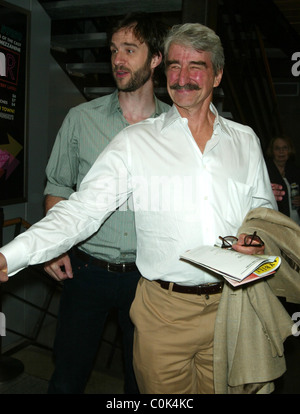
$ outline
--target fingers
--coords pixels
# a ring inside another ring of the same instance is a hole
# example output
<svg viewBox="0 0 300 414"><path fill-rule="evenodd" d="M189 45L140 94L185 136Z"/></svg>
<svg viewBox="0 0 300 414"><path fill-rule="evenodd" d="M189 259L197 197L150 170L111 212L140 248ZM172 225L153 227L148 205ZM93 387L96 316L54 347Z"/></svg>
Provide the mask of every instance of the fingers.
<svg viewBox="0 0 300 414"><path fill-rule="evenodd" d="M66 279L68 279L68 275L64 272L58 267L56 268L52 268L52 266L45 266L44 269L52 278L58 281L62 281Z"/></svg>
<svg viewBox="0 0 300 414"><path fill-rule="evenodd" d="M281 189L283 188L280 184L272 183L271 183L272 190L276 201L280 201L282 200L284 195L285 195L285 191Z"/></svg>
<svg viewBox="0 0 300 414"><path fill-rule="evenodd" d="M69 256L66 253L58 258L50 261L45 264L44 269L52 278L58 281L62 281L69 278L73 278L73 275L72 268Z"/></svg>
<svg viewBox="0 0 300 414"><path fill-rule="evenodd" d="M274 183L271 183L272 189L273 190L282 190L282 185Z"/></svg>
<svg viewBox="0 0 300 414"><path fill-rule="evenodd" d="M254 254L259 255L265 254L264 253L264 246L260 247L247 246L237 245L239 244L234 244L232 247L232 249L243 254L254 255Z"/></svg>
<svg viewBox="0 0 300 414"><path fill-rule="evenodd" d="M8 277L7 272L3 271L0 271L0 283L2 283L7 282L9 278Z"/></svg>
<svg viewBox="0 0 300 414"><path fill-rule="evenodd" d="M247 234L245 233L243 233L239 235L238 240L235 244L232 245L232 249L243 254L254 255L254 254L258 254L259 255L264 254L265 246L263 245L264 246L255 247L255 243L250 246L244 246L244 241L245 237Z"/></svg>

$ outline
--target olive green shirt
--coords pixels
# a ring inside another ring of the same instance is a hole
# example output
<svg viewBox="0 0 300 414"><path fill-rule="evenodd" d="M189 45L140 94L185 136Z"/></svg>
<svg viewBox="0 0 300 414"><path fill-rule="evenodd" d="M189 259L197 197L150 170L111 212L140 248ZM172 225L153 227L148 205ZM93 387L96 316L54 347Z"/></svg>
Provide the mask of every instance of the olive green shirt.
<svg viewBox="0 0 300 414"><path fill-rule="evenodd" d="M67 199L72 193L78 189L82 180L98 156L115 136L119 132L129 125L122 113L118 98L118 90L111 94L95 99L72 108L67 115L58 133L46 168L47 182L44 194L60 197ZM80 249L93 256L106 261L114 263L134 262L136 257L136 236L133 210L124 207L117 210L105 221L100 230L80 245ZM169 109L169 105L155 98L155 112L151 117L156 117Z"/></svg>

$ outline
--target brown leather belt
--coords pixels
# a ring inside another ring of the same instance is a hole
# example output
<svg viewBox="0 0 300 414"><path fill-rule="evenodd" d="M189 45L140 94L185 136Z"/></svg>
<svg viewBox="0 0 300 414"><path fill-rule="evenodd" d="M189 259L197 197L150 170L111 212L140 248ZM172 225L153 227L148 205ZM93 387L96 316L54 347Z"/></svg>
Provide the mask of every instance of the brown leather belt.
<svg viewBox="0 0 300 414"><path fill-rule="evenodd" d="M172 291L189 294L206 295L210 295L214 294L221 293L223 288L223 283L218 283L206 284L195 286L185 286L179 285L174 283L172 287ZM171 282L168 282L160 280L156 280L157 283L164 289L168 290Z"/></svg>
<svg viewBox="0 0 300 414"><path fill-rule="evenodd" d="M98 266L111 272L119 272L119 273L136 271L138 270L136 265L134 262L128 263L110 263L96 258L84 252L76 247L73 247L72 252L73 250L74 255L84 262L92 264Z"/></svg>

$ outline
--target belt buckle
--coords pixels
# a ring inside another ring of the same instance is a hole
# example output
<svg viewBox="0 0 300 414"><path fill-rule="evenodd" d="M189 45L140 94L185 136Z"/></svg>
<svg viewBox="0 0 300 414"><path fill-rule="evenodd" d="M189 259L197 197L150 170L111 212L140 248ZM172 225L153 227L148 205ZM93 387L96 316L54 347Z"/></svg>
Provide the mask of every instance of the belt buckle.
<svg viewBox="0 0 300 414"><path fill-rule="evenodd" d="M126 264L124 263L120 264L115 266L122 266L122 271L123 273L126 272ZM107 263L107 271L110 272L115 272L115 271L110 269L110 263Z"/></svg>

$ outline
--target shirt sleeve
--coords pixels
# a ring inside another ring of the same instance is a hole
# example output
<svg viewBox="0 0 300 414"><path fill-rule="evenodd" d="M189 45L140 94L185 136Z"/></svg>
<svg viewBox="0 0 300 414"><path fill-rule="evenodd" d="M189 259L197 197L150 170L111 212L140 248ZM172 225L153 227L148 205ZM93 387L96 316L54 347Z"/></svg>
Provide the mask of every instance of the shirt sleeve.
<svg viewBox="0 0 300 414"><path fill-rule="evenodd" d="M79 191L72 194L68 200L63 200L50 209L46 216L12 241L0 249L1 253L5 256L8 268L8 275L11 276L27 266L45 262L67 251L74 245L92 235L112 212L126 201L132 192L126 159L127 159L125 138L112 142L100 155L81 184Z"/></svg>
<svg viewBox="0 0 300 414"><path fill-rule="evenodd" d="M78 171L78 140L76 134L76 117L73 109L71 109L65 119L57 135L48 163L46 169L47 183L44 191L44 195L52 195L68 199L73 192L77 181Z"/></svg>

